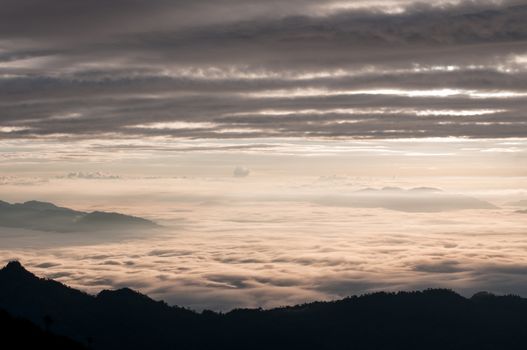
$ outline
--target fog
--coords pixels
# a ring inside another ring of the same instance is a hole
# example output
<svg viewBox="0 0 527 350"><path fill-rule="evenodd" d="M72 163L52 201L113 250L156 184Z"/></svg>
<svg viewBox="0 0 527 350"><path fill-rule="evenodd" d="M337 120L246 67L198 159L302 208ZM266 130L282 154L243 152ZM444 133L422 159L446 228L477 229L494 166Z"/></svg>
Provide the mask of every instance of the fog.
<svg viewBox="0 0 527 350"><path fill-rule="evenodd" d="M31 194L77 210L105 210L137 215L154 220L163 226L159 229L119 232L46 232L1 228L0 260L20 259L31 271L92 293L105 289L127 286L171 303L199 309L227 310L236 307L269 307L322 299L327 300L379 290L403 290L433 287L448 287L467 295L479 290L526 295L527 258L524 252L527 246L526 218L517 202L526 197L525 178L511 178L498 184L496 178L384 178L366 179L350 176L308 177L277 181L232 176L223 178L117 179L54 178L41 185L4 185L4 192L14 194L5 186L19 186L15 196L28 198ZM423 210L413 204L411 211L405 210L409 198L417 199ZM403 208L386 208L394 204L403 201ZM446 197L450 206L437 207ZM353 205L342 205L343 198Z"/></svg>

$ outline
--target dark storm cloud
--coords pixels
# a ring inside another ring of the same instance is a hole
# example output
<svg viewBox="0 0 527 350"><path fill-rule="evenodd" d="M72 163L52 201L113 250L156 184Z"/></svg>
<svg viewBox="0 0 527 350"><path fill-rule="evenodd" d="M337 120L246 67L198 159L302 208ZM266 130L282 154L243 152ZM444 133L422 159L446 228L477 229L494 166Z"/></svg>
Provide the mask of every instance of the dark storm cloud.
<svg viewBox="0 0 527 350"><path fill-rule="evenodd" d="M165 26L174 27L185 27L232 21L243 18L253 18L272 15L284 15L296 13L309 13L318 1L314 0L291 0L285 1L269 0L262 4L258 1L234 0L196 0L192 1L180 0L115 0L110 3L103 0L95 0L87 2L82 0L58 0L48 3L37 0L3 0L0 18L0 32L7 37L29 37L40 36L60 38L75 38L80 33L86 34L85 41L96 35L102 35L110 33L122 33L148 30Z"/></svg>
<svg viewBox="0 0 527 350"><path fill-rule="evenodd" d="M475 138L524 137L526 133L527 28L524 24L527 7L511 1L498 3L465 1L457 5L427 5L403 1L398 2L405 10L391 15L372 5L371 9L333 10L334 3L303 0L261 2L251 1L112 1L57 1L52 4L27 0L5 0L0 15L0 138L38 137L57 134L93 138L107 132L128 137L159 136L202 138L296 137L300 136L378 138L465 136ZM450 110L454 112L424 115L417 112L427 110ZM380 89L398 90L391 93L360 92ZM480 114L467 114L466 110L489 110ZM444 89L456 92L441 96ZM330 112L336 109L352 109L345 112Z"/></svg>

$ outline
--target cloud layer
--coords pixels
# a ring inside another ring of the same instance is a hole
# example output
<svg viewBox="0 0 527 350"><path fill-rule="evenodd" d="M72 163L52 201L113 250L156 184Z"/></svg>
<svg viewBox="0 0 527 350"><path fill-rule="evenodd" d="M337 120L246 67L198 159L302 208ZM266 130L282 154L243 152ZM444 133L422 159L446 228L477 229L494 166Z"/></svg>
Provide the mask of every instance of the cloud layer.
<svg viewBox="0 0 527 350"><path fill-rule="evenodd" d="M106 136L136 138L163 136L178 138L345 137L361 138L456 137L488 138L525 137L526 119L527 30L523 24L527 7L514 1L486 2L458 1L427 5L410 1L360 2L294 0L278 2L236 1L197 1L192 3L176 1L117 1L108 6L102 2L57 1L52 5L27 0L4 2L0 23L0 137L9 139L51 137L101 138Z"/></svg>
<svg viewBox="0 0 527 350"><path fill-rule="evenodd" d="M459 214L423 214L418 216L377 209L341 209L274 203L256 206L231 207L227 210L216 207L198 208L192 213L183 213L188 219L183 229L175 229L163 235L113 243L70 244L67 237L56 238L63 242L46 247L22 248L20 242L23 232L15 232L19 237L18 247L0 251L1 261L17 258L41 275L53 278L94 293L106 288L131 287L172 303L197 308L230 309L236 307L278 306L319 299L330 299L377 290L393 290L435 287L449 287L466 294L481 290L525 295L527 262L523 253L526 243L521 214L516 214L516 220L504 211L466 211Z"/></svg>
<svg viewBox="0 0 527 350"><path fill-rule="evenodd" d="M230 309L236 307L276 306L314 300L339 298L353 294L381 290L419 289L431 287L449 287L468 295L480 290L526 295L525 214L518 212L519 207L504 203L526 199L525 178L513 180L504 177L492 179L469 179L449 178L426 185L437 187L466 186L466 196L486 199L501 206L481 208L481 202L465 201L468 197L451 195L452 191L426 187L402 191L393 186L415 187L415 178L368 180L364 178L340 176L290 180L262 181L256 173L244 179L233 178L229 167L224 179L123 179L114 180L54 179L40 188L39 198L55 197L55 203L83 210L115 211L151 218L162 224L166 231L145 231L131 235L101 231L97 234L39 232L0 228L0 263L17 258L40 275L58 279L66 283L93 293L106 288L131 287L172 303L197 308ZM24 186L10 187L6 192L26 197L36 192L36 185L23 192ZM408 200L418 200L419 208L413 205L408 213ZM378 187L389 186L383 190L358 190L365 187ZM444 207L443 197L448 197L449 205ZM440 211L426 212L432 207ZM399 200L401 208L394 207Z"/></svg>

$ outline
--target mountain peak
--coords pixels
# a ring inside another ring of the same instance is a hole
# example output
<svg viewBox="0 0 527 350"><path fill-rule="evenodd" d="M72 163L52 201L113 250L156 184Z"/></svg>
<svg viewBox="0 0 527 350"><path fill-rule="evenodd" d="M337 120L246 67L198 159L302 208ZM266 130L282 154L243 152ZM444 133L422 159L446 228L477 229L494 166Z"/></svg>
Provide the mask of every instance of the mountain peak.
<svg viewBox="0 0 527 350"><path fill-rule="evenodd" d="M58 206L52 203L33 200L22 203L10 204L6 202L0 201L0 226L4 227L27 228L40 231L65 232L106 230L125 230L139 228L144 229L158 227L157 224L149 220L138 217L118 213L97 211L89 213Z"/></svg>
<svg viewBox="0 0 527 350"><path fill-rule="evenodd" d="M143 294L129 288L120 288L122 289L110 290L104 290L99 293L96 297L100 300L110 301L114 303L128 303L132 302L134 303L141 302L141 303L145 302L149 303L154 301L151 298Z"/></svg>
<svg viewBox="0 0 527 350"><path fill-rule="evenodd" d="M16 260L12 260L14 261L9 261L7 265L3 268L0 271L1 273L6 274L12 276L34 276L33 274L24 268L22 264L18 261Z"/></svg>
<svg viewBox="0 0 527 350"><path fill-rule="evenodd" d="M496 295L492 293L486 291L482 291L474 294L470 299L473 300L486 300L496 298Z"/></svg>
<svg viewBox="0 0 527 350"><path fill-rule="evenodd" d="M99 292L98 297L104 297L113 296L124 297L122 296L131 297L135 297L139 296L143 297L144 295L138 292L126 287L122 288L113 290L108 290L106 289Z"/></svg>
<svg viewBox="0 0 527 350"><path fill-rule="evenodd" d="M153 222L143 218L113 212L96 211L88 213L78 219L77 223L95 225L93 224L104 225L129 225L152 226L152 227L157 225Z"/></svg>
<svg viewBox="0 0 527 350"><path fill-rule="evenodd" d="M34 209L39 210L59 209L59 207L52 203L48 202L33 200L29 201L27 201L22 204L23 206Z"/></svg>
<svg viewBox="0 0 527 350"><path fill-rule="evenodd" d="M25 270L25 269L22 265L18 260L11 260L13 261L9 261L7 265L2 269L6 270Z"/></svg>

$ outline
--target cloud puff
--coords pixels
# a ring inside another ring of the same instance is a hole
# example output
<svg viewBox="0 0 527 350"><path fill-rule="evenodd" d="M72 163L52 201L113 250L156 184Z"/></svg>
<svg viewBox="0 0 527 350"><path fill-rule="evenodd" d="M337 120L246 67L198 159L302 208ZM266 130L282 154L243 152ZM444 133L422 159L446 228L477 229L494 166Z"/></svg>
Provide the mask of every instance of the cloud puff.
<svg viewBox="0 0 527 350"><path fill-rule="evenodd" d="M245 177L249 176L250 172L250 171L248 168L240 166L237 166L233 171L233 176L236 177Z"/></svg>
<svg viewBox="0 0 527 350"><path fill-rule="evenodd" d="M121 176L108 173L104 172L96 171L98 172L71 172L65 175L63 178L72 179L95 179L100 180L98 179L110 180L121 179Z"/></svg>

